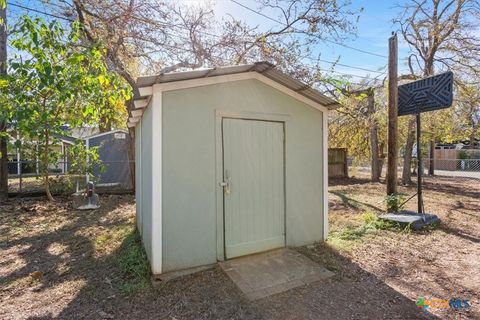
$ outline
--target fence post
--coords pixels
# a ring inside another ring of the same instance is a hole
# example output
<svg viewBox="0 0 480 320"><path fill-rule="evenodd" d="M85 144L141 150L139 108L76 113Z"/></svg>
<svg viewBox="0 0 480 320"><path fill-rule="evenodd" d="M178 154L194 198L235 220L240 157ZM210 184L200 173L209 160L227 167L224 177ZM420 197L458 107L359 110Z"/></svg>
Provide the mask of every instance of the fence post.
<svg viewBox="0 0 480 320"><path fill-rule="evenodd" d="M430 145L429 152L430 154L429 159L430 157L429 164L429 175L434 175L435 164L434 159L435 142L432 138L432 140L430 140Z"/></svg>

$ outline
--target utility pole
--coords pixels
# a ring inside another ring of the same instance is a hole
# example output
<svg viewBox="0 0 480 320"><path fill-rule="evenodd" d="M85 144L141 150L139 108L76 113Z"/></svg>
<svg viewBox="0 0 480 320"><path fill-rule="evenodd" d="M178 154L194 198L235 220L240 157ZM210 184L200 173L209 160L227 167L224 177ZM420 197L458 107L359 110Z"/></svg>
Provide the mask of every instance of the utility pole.
<svg viewBox="0 0 480 320"><path fill-rule="evenodd" d="M397 192L397 135L398 127L397 123L398 115L398 72L397 68L398 56L398 42L396 33L393 33L389 40L388 79L389 77L388 86L388 152L387 183L387 195L393 194Z"/></svg>
<svg viewBox="0 0 480 320"><path fill-rule="evenodd" d="M423 198L422 185L423 167L421 149L421 113L418 107L416 117L416 129L417 143L416 147L417 151L417 195L418 199L417 203L418 207L418 213L423 213Z"/></svg>
<svg viewBox="0 0 480 320"><path fill-rule="evenodd" d="M6 125L7 127L6 119L0 117L0 198L4 198L8 197L8 164L7 143L7 139L6 135L7 131ZM7 38L6 3L0 3L0 20L1 18L0 27L0 77L6 76L7 72Z"/></svg>

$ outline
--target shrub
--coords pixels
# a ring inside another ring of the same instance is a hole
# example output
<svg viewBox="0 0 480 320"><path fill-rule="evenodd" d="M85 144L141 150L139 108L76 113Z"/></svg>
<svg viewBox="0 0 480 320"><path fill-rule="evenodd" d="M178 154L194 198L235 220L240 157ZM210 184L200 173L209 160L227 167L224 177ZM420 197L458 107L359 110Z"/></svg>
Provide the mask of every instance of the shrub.
<svg viewBox="0 0 480 320"><path fill-rule="evenodd" d="M404 204L405 200L405 194L401 193L392 193L394 194L387 195L385 199L386 204L387 208L387 212L398 212L403 209Z"/></svg>

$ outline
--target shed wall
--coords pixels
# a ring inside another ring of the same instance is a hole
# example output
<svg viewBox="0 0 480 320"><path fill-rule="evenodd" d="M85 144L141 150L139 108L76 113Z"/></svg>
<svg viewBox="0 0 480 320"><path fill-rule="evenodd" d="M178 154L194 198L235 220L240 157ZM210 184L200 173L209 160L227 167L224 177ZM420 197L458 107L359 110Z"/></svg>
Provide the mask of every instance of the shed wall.
<svg viewBox="0 0 480 320"><path fill-rule="evenodd" d="M135 181L136 203L136 223L138 232L142 235L143 233L143 227L142 204L141 195L143 194L142 189L142 126L140 121L135 128Z"/></svg>
<svg viewBox="0 0 480 320"><path fill-rule="evenodd" d="M216 193L218 186L216 179L216 112L248 112L287 115L286 132L286 172L286 240L288 246L299 246L322 240L323 224L323 132L323 113L255 79L251 79L186 89L164 92L162 98L162 140L163 146L162 169L163 173L162 238L162 272L217 262L217 232ZM143 146L150 146L144 139Z"/></svg>
<svg viewBox="0 0 480 320"><path fill-rule="evenodd" d="M140 206L142 219L142 238L147 255L150 261L152 260L152 211L152 147L151 149L152 141L152 131L153 127L152 114L152 108L147 108L142 118L141 124L140 129L141 127L141 175L136 175L137 179L140 179L142 185L141 190L136 190L136 196L137 202L141 202Z"/></svg>

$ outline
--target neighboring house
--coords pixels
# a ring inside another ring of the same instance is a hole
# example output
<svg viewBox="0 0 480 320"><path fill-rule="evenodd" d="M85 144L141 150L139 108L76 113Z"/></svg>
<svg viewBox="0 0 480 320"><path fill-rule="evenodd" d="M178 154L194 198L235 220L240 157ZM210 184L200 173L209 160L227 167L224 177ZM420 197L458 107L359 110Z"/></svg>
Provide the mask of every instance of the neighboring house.
<svg viewBox="0 0 480 320"><path fill-rule="evenodd" d="M50 147L52 151L58 152L61 154L58 164L49 164L49 172L53 173L62 174L66 173L68 170L67 148L75 143L76 139L70 136L54 134L55 142L52 139L52 145ZM23 175L35 175L39 174L39 161L36 159L28 159L17 150L17 152L10 152L9 156L8 173L11 175L19 175L20 173ZM13 146L14 141L12 141Z"/></svg>
<svg viewBox="0 0 480 320"><path fill-rule="evenodd" d="M465 149L475 149L479 150L480 148L480 139L476 137L473 141L473 147L470 145L472 141L468 140L455 141L451 143L436 143L435 148L436 149L454 149L458 150Z"/></svg>
<svg viewBox="0 0 480 320"><path fill-rule="evenodd" d="M49 164L49 171L54 174L63 174L68 172L69 164L69 160L67 156L67 151L70 146L75 144L76 141L84 141L87 148L98 147L99 158L102 162L102 166L95 166L93 169L93 174L96 185L100 187L117 188L124 190L131 190L133 187L133 178L131 174L131 163L128 158L129 136L127 132L123 130L111 130L113 131L95 134L88 137L80 138L64 135L54 134L55 140L55 144L51 146L51 149L60 153L61 155L57 164ZM25 154L20 162L20 152L14 154L10 153L9 172L10 175L18 175L20 172L24 175L39 175L39 162L34 159L25 159ZM81 133L96 132L97 130L93 128L76 129L75 132L68 130L68 132L77 135ZM92 178L87 175L87 181Z"/></svg>
<svg viewBox="0 0 480 320"><path fill-rule="evenodd" d="M73 128L69 129L69 134L73 137L80 139L84 139L86 138L97 134L101 132L100 131L98 127L82 127L78 128Z"/></svg>
<svg viewBox="0 0 480 320"><path fill-rule="evenodd" d="M96 178L96 186L101 187L117 187L125 190L129 190L133 188L133 179L131 173L131 164L130 166L128 147L129 149L129 134L123 130L113 130L111 131L97 134L85 138L86 146L87 148L98 147L98 151L99 157L102 162L102 166L97 166L93 168L93 174ZM87 175L87 181L90 179Z"/></svg>
<svg viewBox="0 0 480 320"><path fill-rule="evenodd" d="M135 99L136 110L132 111L129 126L135 128L137 224L154 274L200 266L235 257L287 246L302 246L326 239L328 232L328 203L327 128L328 110L337 107L338 103L306 85L277 70L270 63L260 62L253 64L165 74L137 79L140 94Z"/></svg>

